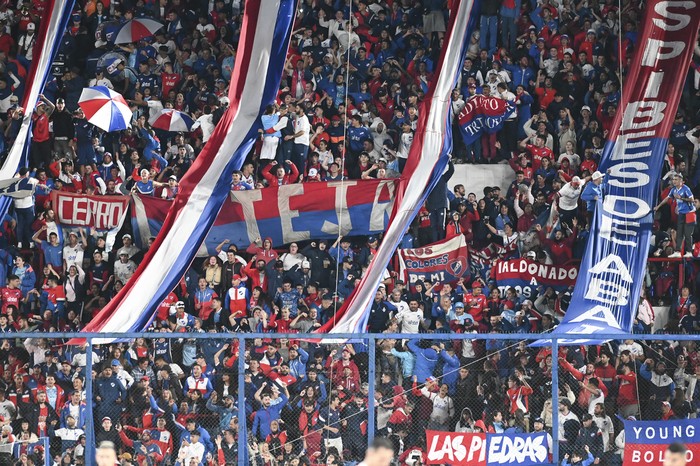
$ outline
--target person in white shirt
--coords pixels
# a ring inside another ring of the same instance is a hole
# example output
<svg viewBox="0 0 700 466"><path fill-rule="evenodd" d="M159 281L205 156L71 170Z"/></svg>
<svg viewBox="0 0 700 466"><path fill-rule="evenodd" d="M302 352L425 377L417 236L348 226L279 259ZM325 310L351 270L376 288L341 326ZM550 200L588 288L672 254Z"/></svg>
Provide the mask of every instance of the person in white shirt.
<svg viewBox="0 0 700 466"><path fill-rule="evenodd" d="M87 247L87 242L83 228L79 228L78 232L81 234L80 242L78 242L78 234L74 231L70 231L68 243L64 246L63 250L64 270L68 270L73 264L81 268L83 264L84 252Z"/></svg>
<svg viewBox="0 0 700 466"><path fill-rule="evenodd" d="M95 74L95 78L91 79L89 82L88 87L103 86L113 90L113 85L109 79L105 78L102 70L97 70Z"/></svg>
<svg viewBox="0 0 700 466"><path fill-rule="evenodd" d="M183 440L179 451L176 466L189 466L194 459L196 465L200 464L204 456L205 451L205 447L200 441L200 430L195 430L190 433L190 441Z"/></svg>
<svg viewBox="0 0 700 466"><path fill-rule="evenodd" d="M114 265L114 273L115 279L125 284L126 284L136 271L137 266L129 257L127 252L123 251L119 253L119 260L116 261Z"/></svg>
<svg viewBox="0 0 700 466"><path fill-rule="evenodd" d="M413 140L414 136L411 126L411 123L406 119L402 124L402 133L399 140L399 147L396 155L399 160L399 171L403 172Z"/></svg>
<svg viewBox="0 0 700 466"><path fill-rule="evenodd" d="M15 212L17 219L17 223L16 234L19 248L25 247L29 247L33 233L32 224L34 220L34 194L25 197L15 198L14 201ZM19 186L20 189L27 189L31 186L32 191L39 184L39 180L30 176L28 168L24 167L19 170L17 177L22 179Z"/></svg>
<svg viewBox="0 0 700 466"><path fill-rule="evenodd" d="M202 139L205 144L213 132L215 127L213 120L213 115L209 109L209 113L205 113L198 117L195 122L191 129L193 131L201 127L202 131ZM205 107L205 112L209 108Z"/></svg>
<svg viewBox="0 0 700 466"><path fill-rule="evenodd" d="M575 217L578 206L578 201L584 185L588 178L583 180L577 176L574 176L571 181L565 184L558 192L558 209L562 223L568 223Z"/></svg>
<svg viewBox="0 0 700 466"><path fill-rule="evenodd" d="M596 403L593 414L593 420L599 429L602 435L603 447L603 451L606 452L613 449L615 441L614 430L614 426L610 417L606 414L604 404L602 403Z"/></svg>
<svg viewBox="0 0 700 466"><path fill-rule="evenodd" d="M133 385L134 381L134 377L127 371L123 367L118 359L114 359L111 363L112 369L118 380L121 382L125 389L129 389Z"/></svg>
<svg viewBox="0 0 700 466"><path fill-rule="evenodd" d="M294 126L295 134L292 136L288 136L286 138L293 137L294 141L294 146L292 156L292 161L299 171L300 175L305 173L306 164L306 160L309 148L311 127L303 105L297 104L295 107L295 113Z"/></svg>
<svg viewBox="0 0 700 466"><path fill-rule="evenodd" d="M418 301L415 299L411 299L405 309L400 309L396 317L401 333L410 333L415 334L419 333L421 325L424 319L424 314L422 309L420 309ZM394 301L394 293L392 293L392 303L398 306ZM405 304L402 300L401 303Z"/></svg>

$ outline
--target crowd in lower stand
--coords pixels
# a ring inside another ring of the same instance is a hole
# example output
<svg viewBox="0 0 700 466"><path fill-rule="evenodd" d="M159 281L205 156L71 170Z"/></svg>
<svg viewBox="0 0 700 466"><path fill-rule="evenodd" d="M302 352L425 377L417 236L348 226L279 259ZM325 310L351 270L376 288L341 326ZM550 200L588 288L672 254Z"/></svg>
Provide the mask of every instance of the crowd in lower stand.
<svg viewBox="0 0 700 466"><path fill-rule="evenodd" d="M127 224L111 248L100 231L61 228L51 201L52 191L94 195L177 197L178 186L226 110L244 3L239 0L193 1L78 0L50 79L34 111L29 167L16 174L36 189L33 196L14 200L0 227L0 463L38 465L49 454L56 465L92 464L85 457L88 404L92 406L95 442L113 442L122 465L235 465L239 454L254 465L351 465L363 459L369 409L375 410L375 432L393 440L400 465L426 465L425 429L465 432L551 432L554 415L559 419L560 456L570 462L620 466L624 439L619 418L665 419L695 417L700 405L700 355L696 343L619 341L597 346L534 350L518 339L498 340L477 334L547 332L565 315L572 290L537 289L537 296L525 296L513 287L500 294L486 267L475 271L471 283L407 282L390 267L372 305L367 331L415 334L415 340L377 339L375 392L370 393L368 344L329 345L296 340L294 334L311 332L333 319L376 252L382 236L312 240L276 248L268 238L246 245L224 240L208 258L196 260L156 312L152 338L93 346L94 373L86 374L86 348L53 339L12 337L14 332L79 332L133 276L149 245L137 245ZM606 194L605 175L597 167L624 88L642 11L635 1L561 1L488 0L481 3L479 29L472 34L461 78L452 94L453 116L475 95L494 96L517 106L502 129L465 147L455 121L455 146L448 168L405 237L402 247L417 247L462 234L473 251L491 250L489 262L521 257L555 266L576 264L583 253L593 210ZM264 112L260 139L240 171L233 175L231 190L247 190L298 183L400 177L410 150L423 97L431 83L448 21L448 0L306 0L301 2L277 101ZM634 327L638 333L699 333L700 325L696 297L700 229L683 220L698 207L700 127L698 79L689 73L669 144L643 296ZM0 139L6 152L18 134L24 110L21 106L45 1L0 2ZM134 113L132 129L106 134L87 121L77 102L82 88L102 84L125 95ZM513 183L472 192L468 181L455 175L454 165L461 164L509 164ZM153 37L117 46L108 38L123 22L136 18L153 18L165 24ZM165 107L188 112L196 121L190 133L172 133L150 127L147 120ZM230 332L287 333L288 339L254 339L241 349ZM559 364L561 396L556 407L551 398L552 364ZM670 306L668 322L659 323L652 305ZM193 339L187 333L220 332L221 339ZM245 366L245 387L237 384L241 356ZM239 421L246 418L248 438L239 438ZM435 333L455 333L455 339L433 339ZM87 399L85 383L92 383L92 399ZM38 439L50 437L49 453ZM158 337L182 331L182 338Z"/></svg>

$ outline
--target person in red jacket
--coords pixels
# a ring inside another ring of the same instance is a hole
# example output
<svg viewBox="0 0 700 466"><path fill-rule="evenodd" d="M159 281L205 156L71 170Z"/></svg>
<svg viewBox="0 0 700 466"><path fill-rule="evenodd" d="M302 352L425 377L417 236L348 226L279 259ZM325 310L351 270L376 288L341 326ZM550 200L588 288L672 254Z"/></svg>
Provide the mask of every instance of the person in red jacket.
<svg viewBox="0 0 700 466"><path fill-rule="evenodd" d="M289 172L282 166L277 165L277 161L273 161L264 168L261 173L264 178L268 181L269 186L281 186L295 183L299 177L299 172L296 166L290 160L285 160L285 164L289 167ZM273 167L276 167L274 174L270 173Z"/></svg>
<svg viewBox="0 0 700 466"><path fill-rule="evenodd" d="M508 387L507 394L509 399L510 409L510 413L513 414L519 409L523 411L526 415L529 411L529 406L528 397L533 394L533 390L529 385L522 375L518 379L515 375L511 375L508 380Z"/></svg>
<svg viewBox="0 0 700 466"><path fill-rule="evenodd" d="M550 250L550 255L554 265L561 265L565 264L573 258L573 244L577 235L577 220L573 218L573 230L568 237L564 237L564 234L562 230L557 230L555 233L554 239L547 238L546 234L541 225L534 225L538 233L541 243Z"/></svg>

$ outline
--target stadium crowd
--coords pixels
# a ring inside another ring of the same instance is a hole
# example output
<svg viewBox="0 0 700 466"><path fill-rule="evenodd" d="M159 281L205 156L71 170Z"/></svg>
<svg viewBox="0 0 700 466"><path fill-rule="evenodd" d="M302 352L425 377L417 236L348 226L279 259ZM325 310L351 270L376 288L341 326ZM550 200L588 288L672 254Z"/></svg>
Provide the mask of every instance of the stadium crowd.
<svg viewBox="0 0 700 466"><path fill-rule="evenodd" d="M367 344L324 345L295 340L293 334L309 332L330 321L359 280L381 241L381 236L322 239L276 248L265 238L248 245L223 241L209 258L195 261L177 288L158 306L153 332L287 333L290 339L256 339L242 350L233 339L153 338L93 347L94 373L86 374L86 348L62 346L60 341L34 338L15 340L9 333L37 331L79 332L131 278L149 247L138 247L127 224L110 250L101 231L62 230L50 201L51 192L175 198L179 184L226 110L241 21L241 0L79 1L63 39L52 77L34 111L29 166L17 174L35 187L35 195L15 200L0 228L0 421L0 462L38 465L44 449L31 443L49 435L54 465L84 465L87 403L93 406L96 442L113 442L123 465L236 465L238 451L253 465L339 465L360 462L366 448L367 406L376 410L376 433L392 438L402 466L426 464L425 429L471 432L517 432L551 430L554 412L558 413L561 458L619 466L625 439L618 416L654 419L694 417L700 406L700 354L695 343L656 342L644 346L632 340L588 347L536 351L517 341L496 340L476 334L548 332L562 319L572 292L541 288L537 297L521 296L514 288L501 295L484 267L472 282L407 284L390 267L373 303L367 331L416 334L416 340L378 340L376 391L369 393ZM596 0L482 1L478 31L473 32L459 83L452 95L453 117L473 95L495 96L517 106L498 134L486 134L468 146L461 142L455 117L455 145L449 166L404 239L403 247L421 246L462 234L473 251L489 251L489 261L520 257L555 265L574 264L584 250L593 208L606 196L605 174L597 166L621 97L642 11L637 1ZM297 183L401 177L412 143L420 106L435 70L447 23L447 0L306 0L301 2L278 98L262 115L259 141L241 170L233 175L231 190L248 190ZM700 232L688 218L699 206L692 195L700 186L698 81L690 72L670 138L650 263L634 331L648 333L655 327L652 304L671 305L670 320L659 333L700 333L694 257L700 256ZM45 2L0 2L0 117L5 151L17 136L24 109L20 107ZM126 96L135 114L132 129L107 134L89 123L77 104L82 88L95 85L111 87ZM512 184L471 193L467 180L454 179L454 164L510 164ZM137 43L114 45L108 38L126 20L148 17L163 22L163 29ZM165 107L187 112L197 121L189 133L171 133L149 127L148 119ZM561 395L556 408L551 401L552 364L559 364ZM238 357L245 358L245 406L238 406ZM432 333L475 334L475 339L431 340ZM246 416L249 438L238 438L239 416ZM86 399L86 381L93 384L92 400Z"/></svg>

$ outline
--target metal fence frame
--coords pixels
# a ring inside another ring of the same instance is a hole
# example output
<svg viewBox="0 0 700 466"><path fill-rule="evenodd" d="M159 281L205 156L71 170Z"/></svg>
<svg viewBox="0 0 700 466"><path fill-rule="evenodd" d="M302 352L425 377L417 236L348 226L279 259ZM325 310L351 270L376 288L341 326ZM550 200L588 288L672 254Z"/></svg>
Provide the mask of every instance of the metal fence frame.
<svg viewBox="0 0 700 466"><path fill-rule="evenodd" d="M443 333L417 334L390 333L374 334L335 334L323 336L318 334L256 333L153 333L149 332L103 333L34 332L2 333L0 339L21 339L32 338L63 339L78 338L85 339L91 348L93 340L102 340L124 341L137 338L154 339L158 338L177 339L184 338L202 340L213 339L217 340L226 339L237 340L239 344L238 373L238 410L245 409L245 391L239 388L244 387L245 361L244 355L246 342L257 338L270 339L320 340L326 343L337 343L345 341L366 341L368 346L368 380L370 397L374 396L376 369L376 340L388 339L479 340L547 340L551 342L552 355L557 355L561 345L560 340L569 340L577 336L546 333L518 333L514 334L500 333L476 334ZM662 334L602 333L595 333L596 340L621 340L630 339L646 341L679 340L678 341L700 340L698 335L679 334L675 335ZM87 402L88 415L85 432L87 441L85 456L94 458L95 453L93 415L93 407L91 402ZM247 433L246 416L239 416L238 466L246 466L244 448L247 448ZM557 463L559 456L559 444L558 440L559 426L558 416L552 415L553 460ZM556 401L559 397L559 363L552 363L552 389L551 398ZM375 409L368 409L367 438L371 442L375 434ZM93 363L92 351L86 351L86 374L91 374ZM92 379L86 376L86 399L92 401ZM582 339L592 337L589 335L577 335ZM109 344L102 341L95 344Z"/></svg>

